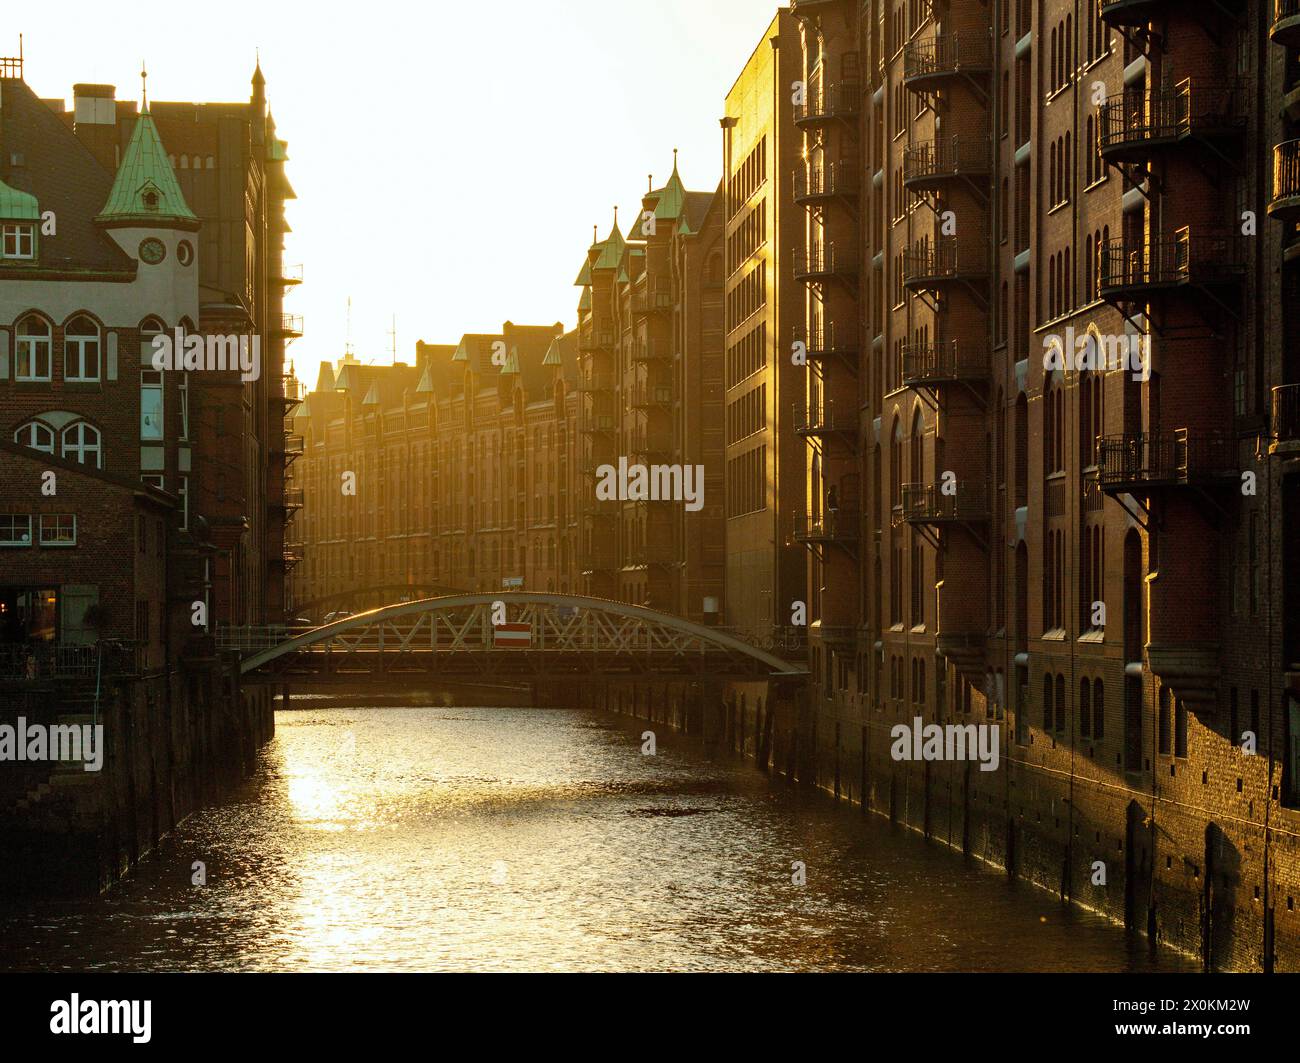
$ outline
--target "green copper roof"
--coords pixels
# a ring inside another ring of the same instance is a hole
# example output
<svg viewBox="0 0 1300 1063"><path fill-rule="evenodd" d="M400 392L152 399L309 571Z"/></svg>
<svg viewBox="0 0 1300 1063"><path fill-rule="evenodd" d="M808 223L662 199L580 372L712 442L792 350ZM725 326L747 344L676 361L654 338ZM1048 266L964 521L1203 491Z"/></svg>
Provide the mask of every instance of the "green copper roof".
<svg viewBox="0 0 1300 1063"><path fill-rule="evenodd" d="M39 221L40 217L37 199L32 195L9 186L0 181L0 219L9 220L24 220Z"/></svg>
<svg viewBox="0 0 1300 1063"><path fill-rule="evenodd" d="M563 365L559 349L560 343L558 337L551 344L543 360L543 366L550 367L554 367Z"/></svg>
<svg viewBox="0 0 1300 1063"><path fill-rule="evenodd" d="M464 339L462 339L451 359L454 362L468 362L468 351Z"/></svg>
<svg viewBox="0 0 1300 1063"><path fill-rule="evenodd" d="M630 279L626 267L621 267L616 281L624 284L629 283Z"/></svg>
<svg viewBox="0 0 1300 1063"><path fill-rule="evenodd" d="M616 220L610 235L601 246L600 256L592 267L594 270L613 269L619 267L626 245Z"/></svg>
<svg viewBox="0 0 1300 1063"><path fill-rule="evenodd" d="M674 168L668 182L658 197L658 201L655 208L655 218L659 220L674 220L682 214L685 203L685 190L678 173L675 162Z"/></svg>
<svg viewBox="0 0 1300 1063"><path fill-rule="evenodd" d="M517 347L513 346L510 349L504 364L500 371L500 375L518 375L520 372Z"/></svg>
<svg viewBox="0 0 1300 1063"><path fill-rule="evenodd" d="M197 223L197 219L185 200L150 113L146 110L139 115L129 144L120 164L107 202L96 220L102 222L138 222L149 225L172 222Z"/></svg>
<svg viewBox="0 0 1300 1063"><path fill-rule="evenodd" d="M326 391L335 389L335 378L333 369L329 362L321 362L318 374L318 378L315 389L317 391Z"/></svg>
<svg viewBox="0 0 1300 1063"><path fill-rule="evenodd" d="M287 142L273 137L268 144L268 160L272 162L282 162L287 161L289 157L287 153Z"/></svg>
<svg viewBox="0 0 1300 1063"><path fill-rule="evenodd" d="M363 406L376 406L380 405L377 390L377 382L372 382L362 403Z"/></svg>
<svg viewBox="0 0 1300 1063"><path fill-rule="evenodd" d="M589 287L584 287L578 306L579 311L590 311L592 307L592 295Z"/></svg>
<svg viewBox="0 0 1300 1063"><path fill-rule="evenodd" d="M574 282L575 286L586 286L591 284L591 268L590 257L584 259L583 265L578 276Z"/></svg>
<svg viewBox="0 0 1300 1063"><path fill-rule="evenodd" d="M431 380L430 366L426 365L421 376L416 388L416 393L421 394L432 393L434 389Z"/></svg>

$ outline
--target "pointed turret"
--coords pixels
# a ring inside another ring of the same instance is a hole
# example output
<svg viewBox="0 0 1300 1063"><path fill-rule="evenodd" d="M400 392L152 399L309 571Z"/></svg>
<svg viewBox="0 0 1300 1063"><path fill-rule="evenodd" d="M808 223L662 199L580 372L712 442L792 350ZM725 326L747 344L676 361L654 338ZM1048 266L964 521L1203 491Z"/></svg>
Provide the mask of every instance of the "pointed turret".
<svg viewBox="0 0 1300 1063"><path fill-rule="evenodd" d="M95 221L107 226L135 226L153 228L176 228L194 231L200 228L200 222L186 202L150 112L146 108L139 115L129 143L118 169L108 200Z"/></svg>

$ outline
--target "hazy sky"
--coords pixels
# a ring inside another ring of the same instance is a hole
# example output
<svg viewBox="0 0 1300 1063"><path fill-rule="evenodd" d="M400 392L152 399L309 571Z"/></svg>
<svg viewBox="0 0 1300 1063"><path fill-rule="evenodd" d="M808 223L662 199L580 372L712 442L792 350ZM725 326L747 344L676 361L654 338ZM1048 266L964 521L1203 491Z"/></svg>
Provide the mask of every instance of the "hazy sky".
<svg viewBox="0 0 1300 1063"><path fill-rule="evenodd" d="M150 98L161 100L246 100L257 48L279 133L289 143L288 175L300 198L289 205L286 262L303 262L305 282L289 296L286 309L305 317L305 335L289 348L300 375L313 382L318 362L342 354L350 295L353 343L362 361L390 359L390 316L396 314L398 358L412 359L414 341L453 342L465 331L496 331L502 322L573 325L578 292L572 285L596 223L605 237L617 202L624 233L652 172L657 186L669 175L675 146L688 189L713 189L721 175L720 118L725 94L778 7L772 0L461 0L286 3L280 0L151 5L126 14L80 0L26 6L0 45L0 54L17 54L17 33L24 35L26 81L41 97L70 99L74 82L114 83L119 99L139 99L141 60L148 62Z"/></svg>

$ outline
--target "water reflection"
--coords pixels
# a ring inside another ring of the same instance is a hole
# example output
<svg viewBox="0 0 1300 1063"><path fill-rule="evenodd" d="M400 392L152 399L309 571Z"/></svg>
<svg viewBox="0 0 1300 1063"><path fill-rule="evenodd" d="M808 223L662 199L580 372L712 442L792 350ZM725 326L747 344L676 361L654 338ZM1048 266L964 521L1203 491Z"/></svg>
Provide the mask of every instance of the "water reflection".
<svg viewBox="0 0 1300 1063"><path fill-rule="evenodd" d="M109 895L84 904L51 906L0 921L0 964L23 969L293 970L1127 970L1152 966L1145 944L1115 928L882 821L770 782L745 763L708 760L692 741L660 732L656 757L640 755L642 723L585 711L516 709L355 707L283 712L257 775L228 801L192 817L163 848ZM191 886L191 864L206 863L207 886ZM794 861L807 865L807 885L791 884ZM1162 953L1160 967L1193 969L1189 962Z"/></svg>

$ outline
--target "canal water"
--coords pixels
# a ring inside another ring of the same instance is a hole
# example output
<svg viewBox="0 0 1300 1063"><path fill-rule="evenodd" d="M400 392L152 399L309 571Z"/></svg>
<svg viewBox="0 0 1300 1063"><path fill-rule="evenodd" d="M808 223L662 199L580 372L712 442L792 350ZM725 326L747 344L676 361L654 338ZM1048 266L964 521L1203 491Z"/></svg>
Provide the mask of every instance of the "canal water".
<svg viewBox="0 0 1300 1063"><path fill-rule="evenodd" d="M79 904L51 904L0 918L0 970L321 971L465 970L1104 971L1193 969L1191 963L1164 952L1153 958L1144 943L1097 917L1064 908L1048 896L877 817L767 779L747 761L709 758L696 742L659 728L655 756L642 754L642 722L586 710L508 708L358 707L280 711L275 741L263 751L257 773L225 801L189 818L132 876L102 897ZM207 884L194 885L196 861L203 864ZM806 883L794 884L796 861L803 865Z"/></svg>

